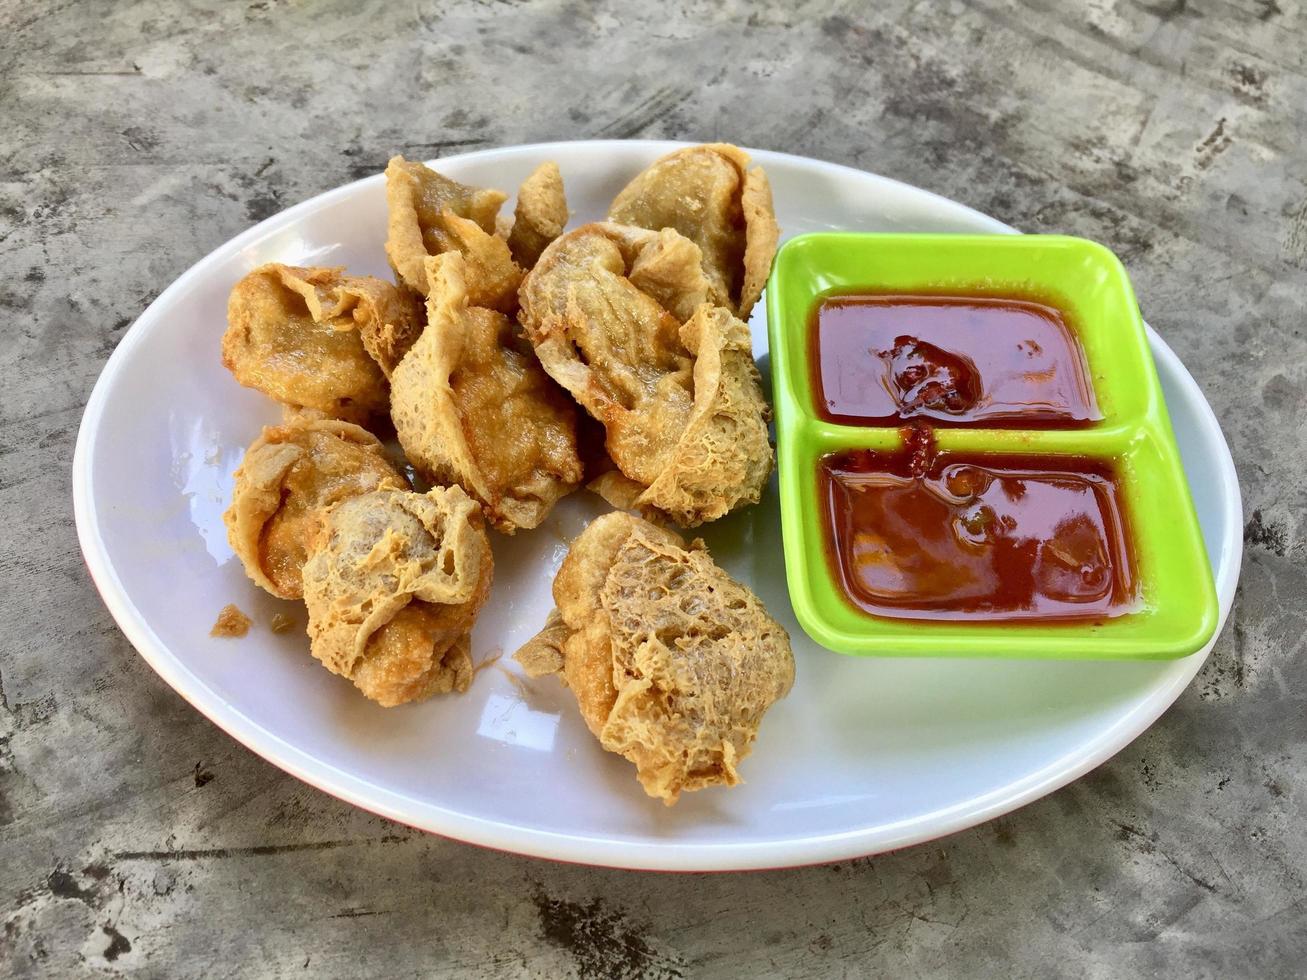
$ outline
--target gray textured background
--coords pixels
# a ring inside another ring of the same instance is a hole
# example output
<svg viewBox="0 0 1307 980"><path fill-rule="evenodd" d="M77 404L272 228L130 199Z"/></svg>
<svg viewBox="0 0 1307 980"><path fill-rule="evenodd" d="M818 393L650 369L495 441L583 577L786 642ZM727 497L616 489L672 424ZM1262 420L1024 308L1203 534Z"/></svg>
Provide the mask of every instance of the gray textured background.
<svg viewBox="0 0 1307 980"><path fill-rule="evenodd" d="M1306 436L1307 398L1307 9L1300 0L987 0L877 4L695 2L627 10L619 3L49 3L0 0L0 309L5 313L0 408L0 972L22 975L291 976L326 974L648 977L755 975L1292 977L1307 963ZM551 865L422 836L337 803L255 758L188 707L135 655L97 599L78 556L68 488L70 455L83 403L106 357L141 309L177 275L226 238L286 206L381 167L394 150L427 157L463 148L594 136L723 139L850 163L939 191L1030 230L1083 234L1113 245L1129 265L1149 319L1180 353L1213 403L1236 455L1249 521L1243 579L1233 618L1201 676L1151 731L1094 774L1013 816L905 853L804 870L727 876L647 875Z"/></svg>

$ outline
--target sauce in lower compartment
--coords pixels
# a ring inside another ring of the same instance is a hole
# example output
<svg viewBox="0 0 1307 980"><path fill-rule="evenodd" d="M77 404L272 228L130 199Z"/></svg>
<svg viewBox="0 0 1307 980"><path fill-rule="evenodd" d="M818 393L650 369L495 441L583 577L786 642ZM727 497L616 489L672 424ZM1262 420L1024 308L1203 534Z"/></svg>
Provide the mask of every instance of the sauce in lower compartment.
<svg viewBox="0 0 1307 980"><path fill-rule="evenodd" d="M828 297L818 306L808 335L817 412L826 420L843 424L898 425L915 418L946 426L970 424L1011 427L1084 425L1100 419L1082 348L1059 310L1032 300L984 296L842 295Z"/></svg>
<svg viewBox="0 0 1307 980"><path fill-rule="evenodd" d="M941 620L1100 620L1129 613L1136 607L1135 575L1117 480L1109 463L1082 457L936 454L930 447L931 435L925 428L905 430L906 446L890 454L859 450L828 455L819 464L820 499L824 501L827 551L836 580L854 606L877 616Z"/></svg>

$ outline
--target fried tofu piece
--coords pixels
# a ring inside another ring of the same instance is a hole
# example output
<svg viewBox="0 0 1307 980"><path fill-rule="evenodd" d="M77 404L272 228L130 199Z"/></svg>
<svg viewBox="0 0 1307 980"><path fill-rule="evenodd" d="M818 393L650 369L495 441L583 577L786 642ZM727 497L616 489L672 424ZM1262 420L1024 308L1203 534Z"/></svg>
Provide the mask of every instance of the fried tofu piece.
<svg viewBox="0 0 1307 980"><path fill-rule="evenodd" d="M387 256L401 282L424 297L429 290L424 261L429 257L455 251L463 253L469 261L468 281L475 305L513 312L522 271L513 260L508 241L496 234L496 217L506 197L501 191L469 187L447 178L424 165L396 156L390 160L385 173L388 214Z"/></svg>
<svg viewBox="0 0 1307 980"><path fill-rule="evenodd" d="M645 793L672 806L682 792L741 782L737 765L749 754L765 711L791 689L795 666L787 632L768 615L757 596L719 569L699 541L687 547L679 536L626 513L610 513L595 520L574 542L552 585L556 607L541 632L518 651L515 657L531 676L556 675L574 693L584 722L605 749L631 760Z"/></svg>
<svg viewBox="0 0 1307 980"><path fill-rule="evenodd" d="M515 322L501 313L472 304L466 278L469 264L463 255L454 252L426 259L428 278L428 327L394 374L390 408L397 435L409 461L435 483L457 483L479 500L491 525L506 533L539 525L559 498L574 490L584 476L576 439L577 414L573 403L541 367L526 339L519 335Z"/></svg>
<svg viewBox="0 0 1307 980"><path fill-rule="evenodd" d="M614 200L607 215L611 221L657 230L670 227L700 247L704 270L712 288L711 300L747 321L769 275L779 238L769 181L761 167L749 168L749 154L731 144L707 144L678 150L659 159L634 178Z"/></svg>
<svg viewBox="0 0 1307 980"><path fill-rule="evenodd" d="M331 671L350 680L364 695L386 707L439 694L465 691L473 678L469 632L487 597L493 576L493 558L478 504L457 487L436 487L424 495L401 490L384 489L350 498L331 508L311 543L303 574L311 653Z"/></svg>
<svg viewBox="0 0 1307 980"><path fill-rule="evenodd" d="M749 329L726 309L705 302L708 290L695 245L671 229L655 232L607 223L586 225L552 242L523 283L521 321L545 370L605 427L605 450L620 472L606 474L592 485L615 504L691 527L719 518L738 506L758 501L772 465L766 425L768 414L752 353Z"/></svg>
<svg viewBox="0 0 1307 980"><path fill-rule="evenodd" d="M529 269L535 265L544 249L564 231L569 215L561 174L556 163L548 161L538 166L519 187L514 219L508 239L513 258L523 269Z"/></svg>
<svg viewBox="0 0 1307 980"><path fill-rule="evenodd" d="M283 425L266 427L249 448L235 473L231 504L223 516L229 542L251 580L274 596L289 599L302 597L301 569L306 559L308 544L322 522L322 509L350 497L384 487L408 489L408 484L385 453L378 438L355 424L334 420L304 417L289 420Z"/></svg>
<svg viewBox="0 0 1307 980"><path fill-rule="evenodd" d="M222 361L242 385L254 388L285 405L317 411L334 418L361 423L387 409L386 365L393 362L388 352L410 345L421 326L421 307L394 286L376 278L345 276L343 268L302 268L273 263L256 268L237 283L229 296L228 326L222 340Z"/></svg>

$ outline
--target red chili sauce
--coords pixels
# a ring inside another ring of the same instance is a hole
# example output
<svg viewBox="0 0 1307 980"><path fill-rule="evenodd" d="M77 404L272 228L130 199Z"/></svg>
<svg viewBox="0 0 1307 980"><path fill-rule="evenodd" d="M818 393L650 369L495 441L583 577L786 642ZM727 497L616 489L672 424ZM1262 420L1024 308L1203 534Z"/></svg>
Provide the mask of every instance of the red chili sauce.
<svg viewBox="0 0 1307 980"><path fill-rule="evenodd" d="M817 412L825 420L842 424L895 425L920 417L945 426L982 423L993 426L1083 425L1101 419L1081 347L1060 311L1035 301L977 296L848 295L827 297L818 307L808 335Z"/></svg>
<svg viewBox="0 0 1307 980"><path fill-rule="evenodd" d="M826 456L819 465L820 499L825 503L828 556L837 581L853 605L873 615L898 618L1007 621L1018 620L1101 620L1133 611L1137 589L1117 481L1109 463L1078 457L976 455L958 456L933 451L929 429L905 430L907 446L890 454L856 450Z"/></svg>

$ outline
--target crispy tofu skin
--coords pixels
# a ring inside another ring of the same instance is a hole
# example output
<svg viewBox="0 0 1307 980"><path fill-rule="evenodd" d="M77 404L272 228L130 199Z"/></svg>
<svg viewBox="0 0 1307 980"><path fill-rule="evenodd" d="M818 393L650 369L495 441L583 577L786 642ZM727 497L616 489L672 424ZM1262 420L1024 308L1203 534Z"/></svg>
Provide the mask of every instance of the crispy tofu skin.
<svg viewBox="0 0 1307 980"><path fill-rule="evenodd" d="M679 536L626 513L611 513L598 518L574 542L553 583L556 608L541 632L518 651L516 658L532 676L555 674L573 691L586 724L605 749L631 760L645 792L671 806L683 792L740 782L737 766L749 753L765 711L792 688L795 667L787 633L766 612L757 597L718 568L699 542L687 548Z"/></svg>
<svg viewBox="0 0 1307 980"><path fill-rule="evenodd" d="M266 427L247 450L240 466L235 472L231 504L223 516L230 544L252 581L276 597L292 599L302 597L301 573L309 542L321 524L322 509L353 496L381 488L408 488L407 482L390 461L377 438L359 426L336 420L300 417L279 426Z"/></svg>
<svg viewBox="0 0 1307 980"><path fill-rule="evenodd" d="M470 304L467 259L457 252L428 259L428 327L394 374L391 409L397 435L408 459L436 483L457 483L481 502L493 527L506 533L539 525L557 501L578 486L584 474L576 443L576 411L572 402L542 368L528 343L505 314Z"/></svg>
<svg viewBox="0 0 1307 980"><path fill-rule="evenodd" d="M695 245L671 229L655 232L600 222L582 227L552 242L523 283L521 321L545 370L605 427L605 449L617 469L591 485L617 505L689 528L721 517L736 507L758 501L773 463L766 425L768 415L746 325L725 309L705 301L709 291Z"/></svg>
<svg viewBox="0 0 1307 980"><path fill-rule="evenodd" d="M420 298L411 291L372 277L346 277L339 289L343 302L354 301L352 313L365 349L376 362L387 379L423 330L425 315Z"/></svg>
<svg viewBox="0 0 1307 980"><path fill-rule="evenodd" d="M561 174L556 163L550 161L541 164L529 175L519 188L512 227L507 240L514 260L525 269L533 268L544 249L564 231L569 215Z"/></svg>
<svg viewBox="0 0 1307 980"><path fill-rule="evenodd" d="M396 156L390 160L385 172L388 215L386 254L401 283L424 296L428 290L425 261L428 257L454 251L464 252L485 268L487 278L499 280L494 291L509 296L516 287L504 288L504 279L522 273L513 263L507 242L495 235L497 214L506 197L501 191L470 187L447 178L422 164ZM495 306L483 299L476 305Z"/></svg>
<svg viewBox="0 0 1307 980"><path fill-rule="evenodd" d="M749 155L731 144L708 144L679 150L660 158L633 179L614 200L607 215L611 221L656 230L670 227L696 244L701 249L704 272L711 284L711 300L747 321L769 275L779 236L768 178L760 166L749 169Z"/></svg>
<svg viewBox="0 0 1307 980"><path fill-rule="evenodd" d="M349 277L339 268L302 268L270 263L252 271L234 286L228 302L228 326L222 341L223 362L241 384L256 389L287 406L319 412L323 415L361 423L387 410L387 373L421 328L421 307L394 285L369 277Z"/></svg>
<svg viewBox="0 0 1307 980"><path fill-rule="evenodd" d="M311 653L330 670L352 681L363 694L386 707L445 693L466 691L473 675L468 634L487 596L493 575L493 560L478 504L456 487L434 489L424 495L401 490L381 490L351 498L330 509L311 544L303 575Z"/></svg>

